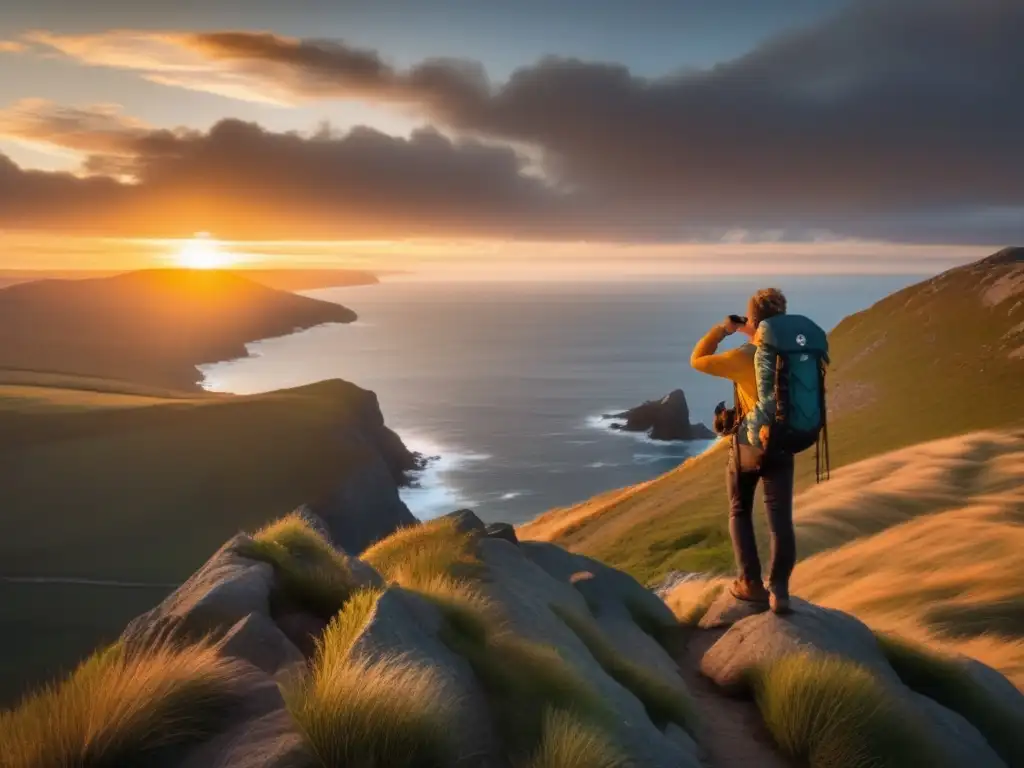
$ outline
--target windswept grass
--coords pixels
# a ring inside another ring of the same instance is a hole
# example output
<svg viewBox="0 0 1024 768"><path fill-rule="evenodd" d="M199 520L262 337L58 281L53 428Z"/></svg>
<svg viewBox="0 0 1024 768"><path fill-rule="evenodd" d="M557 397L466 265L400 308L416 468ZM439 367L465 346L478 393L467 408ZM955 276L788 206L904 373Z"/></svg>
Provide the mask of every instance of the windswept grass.
<svg viewBox="0 0 1024 768"><path fill-rule="evenodd" d="M960 714L977 728L997 753L1011 766L1024 765L1024 722L1001 704L969 675L965 668L953 660L931 652L924 648L891 635L879 634L877 638L882 651L902 681L913 690Z"/></svg>
<svg viewBox="0 0 1024 768"><path fill-rule="evenodd" d="M694 736L697 731L697 715L692 702L684 692L663 681L646 668L622 656L606 637L598 625L590 618L552 604L551 609L579 638L606 672L640 700L652 721L658 728L663 728L669 723L675 723Z"/></svg>
<svg viewBox="0 0 1024 768"><path fill-rule="evenodd" d="M570 714L582 722L605 727L610 721L610 712L598 694L552 647L526 640L509 632L494 607L470 583L442 575L421 583L416 591L436 606L445 618L440 638L453 651L468 661L488 697L494 721L507 752L514 760L526 760L539 753L546 733L546 714L549 710Z"/></svg>
<svg viewBox="0 0 1024 768"><path fill-rule="evenodd" d="M458 725L451 718L451 698L435 671L401 656L374 661L349 656L347 648L323 643L310 674L284 689L285 702L321 766L359 766L363 768L444 768L452 763L456 747L451 737Z"/></svg>
<svg viewBox="0 0 1024 768"><path fill-rule="evenodd" d="M336 550L297 513L293 513L257 531L252 542L243 552L246 556L272 564L289 599L301 605L321 617L328 619L340 610L354 589L354 581L344 555Z"/></svg>
<svg viewBox="0 0 1024 768"><path fill-rule="evenodd" d="M26 698L16 709L0 712L0 759L6 768L38 768L42 766L74 766L82 768L156 764L216 734L225 723L232 709L242 704L239 684L245 673L236 663L219 657L212 646L204 644L181 648L165 645L148 650L146 654L126 654L117 646L97 652L61 683L53 684Z"/></svg>
<svg viewBox="0 0 1024 768"><path fill-rule="evenodd" d="M726 579L696 579L684 582L675 587L666 598L666 603L676 616L681 625L691 627L696 627L703 618L714 601L724 590L727 584Z"/></svg>
<svg viewBox="0 0 1024 768"><path fill-rule="evenodd" d="M843 658L797 654L778 659L752 671L750 678L756 701L768 729L783 752L813 768L906 768L910 766L943 766L945 762L911 712L902 709L868 670Z"/></svg>
<svg viewBox="0 0 1024 768"><path fill-rule="evenodd" d="M349 597L341 611L337 613L328 625L318 643L322 647L329 648L331 653L347 655L369 620L382 593L380 589L364 588L355 592Z"/></svg>
<svg viewBox="0 0 1024 768"><path fill-rule="evenodd" d="M362 559L372 565L389 580L405 587L414 588L424 585L439 577L472 578L480 573L482 565L475 553L475 543L473 534L460 531L451 518L441 518L419 525L406 527L375 544L363 553Z"/></svg>
<svg viewBox="0 0 1024 768"><path fill-rule="evenodd" d="M629 762L616 746L598 729L564 710L548 709L545 713L543 721L543 733L540 745L529 759L520 764L522 768L627 768Z"/></svg>

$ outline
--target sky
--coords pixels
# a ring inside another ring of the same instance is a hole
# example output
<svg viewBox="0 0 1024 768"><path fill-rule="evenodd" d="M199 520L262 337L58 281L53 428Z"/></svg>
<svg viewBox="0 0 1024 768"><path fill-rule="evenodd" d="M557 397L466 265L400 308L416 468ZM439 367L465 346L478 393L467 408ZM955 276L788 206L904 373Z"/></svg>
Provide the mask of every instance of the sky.
<svg viewBox="0 0 1024 768"><path fill-rule="evenodd" d="M1024 240L1024 50L1015 38L1024 25L1024 0L644 0L638 1L349 0L146 0L33 0L0 7L0 269L121 268L174 262L183 242L201 232L244 263L509 271L688 273L767 271L931 272Z"/></svg>

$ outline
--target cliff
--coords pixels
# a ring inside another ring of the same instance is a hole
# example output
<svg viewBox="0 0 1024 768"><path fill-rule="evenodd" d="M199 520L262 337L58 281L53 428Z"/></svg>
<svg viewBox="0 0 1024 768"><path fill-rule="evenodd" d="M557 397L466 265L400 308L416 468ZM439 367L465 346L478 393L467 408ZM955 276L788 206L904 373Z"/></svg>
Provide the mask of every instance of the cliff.
<svg viewBox="0 0 1024 768"><path fill-rule="evenodd" d="M1024 758L1024 696L993 670L967 658L939 658L890 636L877 636L852 616L799 601L791 618L757 613L708 586L668 597L675 611L622 572L548 544L517 541L509 526L486 526L466 511L397 532L354 559L332 545L320 520L305 511L231 540L164 602L132 621L115 644L101 650L69 677L0 718L0 736L10 768L50 764L283 767L318 766L594 768L805 765L838 768L923 765L1005 768Z"/></svg>

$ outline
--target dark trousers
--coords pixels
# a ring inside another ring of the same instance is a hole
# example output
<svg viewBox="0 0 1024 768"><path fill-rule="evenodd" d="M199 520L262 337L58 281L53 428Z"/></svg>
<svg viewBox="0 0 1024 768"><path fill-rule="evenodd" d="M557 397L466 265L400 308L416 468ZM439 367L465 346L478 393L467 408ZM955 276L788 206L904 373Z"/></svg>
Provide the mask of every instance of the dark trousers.
<svg viewBox="0 0 1024 768"><path fill-rule="evenodd" d="M730 531L736 563L740 576L752 582L762 582L762 571L757 549L752 516L755 491L759 481L763 482L763 492L770 534L771 558L767 583L787 590L796 559L796 550L793 515L794 458L789 454L766 454L759 469L741 469L737 448L734 439L727 468L727 485L730 503Z"/></svg>

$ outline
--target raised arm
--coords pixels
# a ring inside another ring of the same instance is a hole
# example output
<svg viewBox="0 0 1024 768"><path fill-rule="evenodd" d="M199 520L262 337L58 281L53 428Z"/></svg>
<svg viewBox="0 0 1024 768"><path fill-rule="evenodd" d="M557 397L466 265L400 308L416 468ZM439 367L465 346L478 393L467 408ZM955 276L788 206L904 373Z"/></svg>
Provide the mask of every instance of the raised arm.
<svg viewBox="0 0 1024 768"><path fill-rule="evenodd" d="M691 365L695 370L711 375L735 381L739 381L744 375L748 375L751 364L750 355L741 348L734 349L721 353L717 352L718 346L732 332L723 324L714 326L696 345L691 355Z"/></svg>

